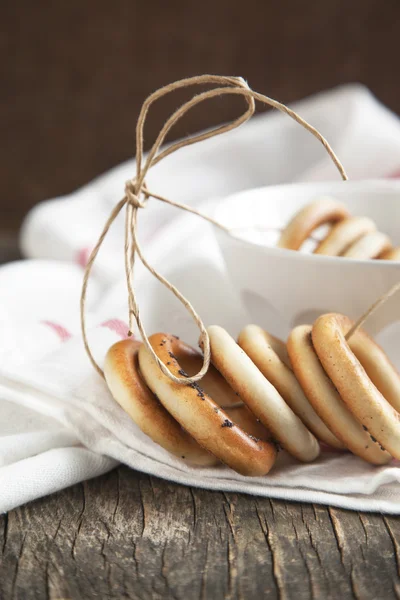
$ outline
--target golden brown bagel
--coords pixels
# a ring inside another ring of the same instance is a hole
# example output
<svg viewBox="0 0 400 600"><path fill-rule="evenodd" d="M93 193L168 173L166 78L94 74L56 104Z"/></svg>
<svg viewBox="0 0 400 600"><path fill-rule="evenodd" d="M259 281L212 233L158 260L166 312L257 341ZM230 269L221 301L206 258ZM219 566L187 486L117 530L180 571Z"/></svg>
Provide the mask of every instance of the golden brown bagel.
<svg viewBox="0 0 400 600"><path fill-rule="evenodd" d="M147 384L171 415L196 439L199 444L211 452L226 464L243 475L260 476L267 474L275 462L276 448L272 443L261 441L244 432L214 400L203 388L206 381L216 392L228 389L215 369L210 368L207 374L202 381L202 387L197 384L184 385L175 383L162 373L146 347L142 345L139 351L140 370ZM201 358L198 352L174 337L166 334L154 334L149 340L158 358L177 376L182 376L193 371ZM224 394L219 399L219 403L223 405L232 398Z"/></svg>
<svg viewBox="0 0 400 600"><path fill-rule="evenodd" d="M298 250L313 231L322 225L329 223L337 223L350 216L348 210L345 205L331 198L321 198L307 205L296 214L282 232L278 243L278 247L294 250Z"/></svg>
<svg viewBox="0 0 400 600"><path fill-rule="evenodd" d="M400 247L396 247L382 253L378 258L380 259L387 260L391 260L400 261Z"/></svg>
<svg viewBox="0 0 400 600"><path fill-rule="evenodd" d="M370 436L349 410L325 372L315 352L311 337L312 326L302 325L293 329L289 336L287 346L294 372L311 404L324 422L349 450L372 464L384 464L391 460L391 456L380 448L379 444L373 443Z"/></svg>
<svg viewBox="0 0 400 600"><path fill-rule="evenodd" d="M351 245L342 255L344 257L356 259L372 259L377 258L380 254L390 250L392 247L391 241L387 235L378 231L373 231L366 234Z"/></svg>
<svg viewBox="0 0 400 600"><path fill-rule="evenodd" d="M312 329L312 337L313 345L325 371L338 391L342 399L359 422L370 434L372 441L376 441L394 457L400 459L400 423L399 414L385 398L369 377L364 367L351 348L345 338L346 333L350 330L352 323L349 318L336 314L327 314L318 318ZM391 376L393 367L383 352L367 334L363 334L363 343L368 344L368 352L373 348L376 356L380 356L379 366L371 365L376 377L376 381L383 382L386 375ZM385 369L382 374L378 372L379 368ZM396 392L400 395L400 384Z"/></svg>
<svg viewBox="0 0 400 600"><path fill-rule="evenodd" d="M138 351L141 343L130 339L116 342L109 350L105 358L104 369L105 378L111 393L115 399L144 433L166 450L192 464L204 466L211 466L218 463L217 459L203 448L192 438L166 410L145 384L139 372L138 363Z"/></svg>
<svg viewBox="0 0 400 600"><path fill-rule="evenodd" d="M376 226L372 220L366 217L352 217L340 222L334 226L322 242L317 247L314 251L315 254L334 256L342 255L349 247L366 234L376 230Z"/></svg>
<svg viewBox="0 0 400 600"><path fill-rule="evenodd" d="M241 399L234 391L220 373L211 365L208 372L201 381L201 387L228 415L232 421L247 433L262 440L269 441L271 436L267 430L255 417ZM182 343L183 347L190 349L190 354L186 350L182 353L176 352L177 358L185 372L191 373L200 371L203 361L201 354Z"/></svg>
<svg viewBox="0 0 400 600"><path fill-rule="evenodd" d="M351 349L364 368L368 376L384 397L393 407L398 412L400 412L400 375L383 350L364 330L358 329L350 338L348 342Z"/></svg>
<svg viewBox="0 0 400 600"><path fill-rule="evenodd" d="M285 402L274 386L270 383L247 355L226 331L218 326L212 326L207 329L210 340L212 362L232 387L240 396L250 409L261 421L271 433L276 441L291 454L300 460L305 462L313 460L318 456L320 449L316 438L310 433L302 422Z"/></svg>
<svg viewBox="0 0 400 600"><path fill-rule="evenodd" d="M276 389L293 411L316 437L332 447L343 448L343 443L332 433L314 410L292 370L283 363L269 342L269 337L263 329L256 325L248 325L241 332L238 339L238 344L246 353L267 379Z"/></svg>

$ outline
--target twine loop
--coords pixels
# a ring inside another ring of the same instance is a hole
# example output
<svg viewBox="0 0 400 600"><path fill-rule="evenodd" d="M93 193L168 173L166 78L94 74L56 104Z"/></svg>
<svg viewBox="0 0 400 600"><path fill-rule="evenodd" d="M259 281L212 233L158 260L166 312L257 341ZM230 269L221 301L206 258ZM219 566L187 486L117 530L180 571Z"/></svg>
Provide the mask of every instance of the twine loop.
<svg viewBox="0 0 400 600"><path fill-rule="evenodd" d="M80 308L82 337L85 349L94 368L104 378L104 373L94 358L87 338L85 312L87 288L92 268L103 242L111 226L124 207L125 209L125 237L124 254L129 313L129 332L131 335L135 321L144 343L162 372L177 384L189 384L199 381L207 372L211 359L209 336L202 320L191 304L178 289L154 268L145 257L137 236L138 209L145 208L150 197L185 211L193 213L229 233L229 229L195 208L166 198L149 190L146 185L145 179L149 169L171 154L182 148L233 130L249 120L254 114L256 100L286 114L308 131L322 144L339 172L343 180L347 180L346 172L326 139L313 127L296 113L283 104L250 89L244 78L210 75L202 75L181 80L160 88L146 99L140 111L136 128L136 175L125 183L125 195L114 207L90 255L83 278ZM203 365L198 373L190 377L176 377L156 355L149 341L141 318L133 281L133 270L136 256L153 276L177 297L191 316L200 331L200 345L203 351ZM233 121L202 133L191 136L160 149L169 131L190 109L209 99L227 94L243 96L247 108ZM209 90L195 95L176 110L165 122L148 154L144 160L144 127L151 105L160 98L178 89L201 84L209 84L216 86Z"/></svg>

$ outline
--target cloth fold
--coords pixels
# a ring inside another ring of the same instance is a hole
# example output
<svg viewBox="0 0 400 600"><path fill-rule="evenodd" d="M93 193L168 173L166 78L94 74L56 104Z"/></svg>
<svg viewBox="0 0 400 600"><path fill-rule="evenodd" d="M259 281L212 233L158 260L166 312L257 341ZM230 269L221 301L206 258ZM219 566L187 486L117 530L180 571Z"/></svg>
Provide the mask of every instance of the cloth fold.
<svg viewBox="0 0 400 600"><path fill-rule="evenodd" d="M209 469L190 468L148 439L112 399L103 380L94 372L84 351L79 325L79 300L83 268L113 205L122 197L126 180L134 173L134 161L128 161L67 197L50 200L35 207L27 217L21 231L21 249L29 259L6 265L0 269L0 496L0 513L111 469L121 462L147 473L185 484L213 489L230 490L292 500L324 503L353 509L400 513L400 470L395 460L388 466L375 468L349 454L325 451L314 464L301 465L282 453L271 474L264 478L245 478L224 467ZM337 179L337 174L319 142L282 114L268 112L229 134L187 148L163 160L148 174L149 187L164 196L196 206L211 214L218 198L246 188L291 181ZM206 324L219 323L235 335L247 321L246 313L227 276L211 227L202 220L152 200L139 215L139 234L147 259L188 297ZM400 121L360 85L349 85L300 102L295 109L327 137L352 179L395 176L400 170ZM109 346L127 335L127 298L123 273L123 218L116 221L98 257L89 286L87 318L89 342L100 365ZM170 330L196 345L198 332L180 303L138 264L135 275L141 313L147 332Z"/></svg>

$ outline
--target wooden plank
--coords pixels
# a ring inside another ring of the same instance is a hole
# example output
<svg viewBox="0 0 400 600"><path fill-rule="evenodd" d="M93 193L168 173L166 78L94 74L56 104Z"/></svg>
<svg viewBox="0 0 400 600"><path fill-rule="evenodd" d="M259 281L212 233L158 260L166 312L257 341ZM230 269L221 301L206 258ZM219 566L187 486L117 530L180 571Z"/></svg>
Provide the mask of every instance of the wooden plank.
<svg viewBox="0 0 400 600"><path fill-rule="evenodd" d="M400 521L398 517L363 514L320 506L304 505L234 494L227 494L183 487L121 467L108 474L32 503L0 517L0 599L129 598L144 600L170 598L177 600L277 598L302 600L315 599L346 599L374 600L400 597L399 569Z"/></svg>

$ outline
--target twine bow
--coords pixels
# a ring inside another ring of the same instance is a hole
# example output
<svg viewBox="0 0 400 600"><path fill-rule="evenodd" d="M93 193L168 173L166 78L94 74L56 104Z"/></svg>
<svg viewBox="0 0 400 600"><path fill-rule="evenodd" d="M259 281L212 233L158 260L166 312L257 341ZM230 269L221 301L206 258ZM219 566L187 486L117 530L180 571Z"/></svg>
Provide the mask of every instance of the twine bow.
<svg viewBox="0 0 400 600"><path fill-rule="evenodd" d="M136 176L126 183L124 196L113 209L88 260L84 276L81 297L81 328L85 349L94 368L104 378L103 372L95 360L91 351L86 332L85 307L88 283L93 265L104 240L111 226L121 211L125 206L125 269L128 297L130 336L135 321L140 332L144 344L163 373L177 384L188 384L200 380L207 371L211 360L209 337L203 322L190 302L180 293L178 289L147 262L137 237L138 210L146 207L149 198L153 198L199 216L228 232L227 228L210 217L187 205L176 202L154 193L148 189L145 179L149 169L165 158L179 149L235 129L250 119L254 113L256 100L279 110L292 118L321 142L344 180L348 179L344 169L328 142L319 132L296 113L281 103L250 89L248 85L242 78L210 75L204 75L180 80L159 89L146 99L140 111L136 129ZM177 297L193 318L200 331L200 344L203 350L203 365L198 373L190 377L176 377L156 355L149 341L141 318L133 281L133 270L136 255L150 273ZM211 130L181 140L160 151L166 136L174 125L193 107L211 98L226 94L243 96L247 106L246 110L233 121ZM150 106L158 99L178 89L201 84L212 84L217 87L194 96L174 112L164 124L145 161L143 157L143 143L144 127Z"/></svg>

